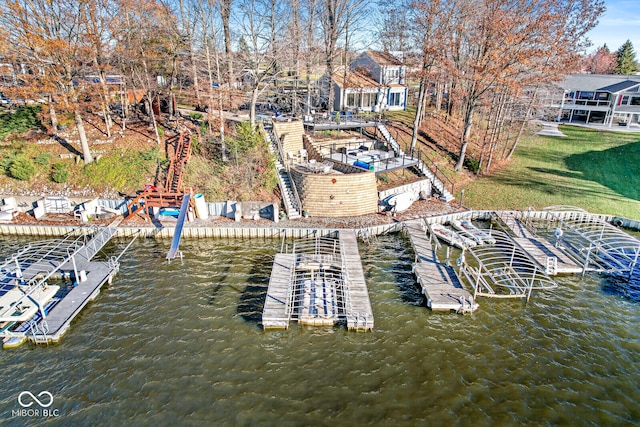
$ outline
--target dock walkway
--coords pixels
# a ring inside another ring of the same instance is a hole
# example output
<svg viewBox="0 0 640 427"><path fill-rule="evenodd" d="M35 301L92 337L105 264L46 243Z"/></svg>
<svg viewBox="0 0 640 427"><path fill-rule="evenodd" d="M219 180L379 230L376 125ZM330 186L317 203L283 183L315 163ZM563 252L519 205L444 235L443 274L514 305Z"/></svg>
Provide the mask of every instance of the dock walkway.
<svg viewBox="0 0 640 427"><path fill-rule="evenodd" d="M45 321L38 324L37 331L34 335L30 335L29 338L36 343L41 343L58 342L63 334L67 331L72 321L90 301L93 301L100 292L102 286L107 282L111 282L113 276L117 270L117 265L112 264L105 262L96 262L82 261L76 260L76 266L79 271L86 272L81 274L86 274L86 280L78 283L59 303L54 306L46 317ZM71 270L74 268L70 265L63 265L62 270Z"/></svg>
<svg viewBox="0 0 640 427"><path fill-rule="evenodd" d="M338 276L325 276L325 280L313 285L314 275L323 270L326 274L330 274L327 269L334 261L317 261L323 259L323 254L291 253L278 253L275 257L263 310L262 323L264 329L287 329L292 320L311 325L325 325L329 322L345 322L348 330L363 331L373 330L374 319L354 230L341 230L339 233L340 259L335 262L339 272ZM314 303L310 301L311 297L318 302L322 302L331 307L325 307L329 312L316 317L313 311ZM321 288L323 297L316 293ZM334 290L336 298L332 297ZM338 305L334 310L334 304Z"/></svg>
<svg viewBox="0 0 640 427"><path fill-rule="evenodd" d="M350 330L362 331L373 330L374 319L363 271L361 258L359 253L356 234L353 229L339 231L339 238L341 246L341 252L343 259L343 267L346 271L346 278L345 282L349 285L346 294L348 295L347 318L347 328Z"/></svg>
<svg viewBox="0 0 640 427"><path fill-rule="evenodd" d="M462 285L452 267L446 266L438 262L434 247L425 232L422 219L405 222L407 232L416 256L416 261L413 265L413 271L427 300L427 306L434 311L455 311L461 313L475 311L478 307L471 295Z"/></svg>
<svg viewBox="0 0 640 427"><path fill-rule="evenodd" d="M116 232L116 228L120 221L118 220L97 232L92 238L76 251L74 255L54 269L62 273L67 272L69 277L74 277L76 284L72 290L68 293L51 309L46 318L39 321L29 333L29 339L36 343L58 342L62 335L66 332L74 318L81 312L83 308L99 294L102 286L106 283L111 281L113 276L117 273L119 266L118 262L114 260L104 261L90 261L98 253Z"/></svg>
<svg viewBox="0 0 640 427"><path fill-rule="evenodd" d="M559 248L545 239L542 239L536 236L517 218L513 211L503 211L495 214L509 229L517 237L511 237L520 247L526 251L529 255L548 275L567 274L574 274L581 273L583 269L576 261Z"/></svg>
<svg viewBox="0 0 640 427"><path fill-rule="evenodd" d="M277 253L275 257L271 274L265 302L263 310L262 323L264 329L287 329L291 318L287 312L287 301L289 297L292 284L292 277L295 260L295 254Z"/></svg>

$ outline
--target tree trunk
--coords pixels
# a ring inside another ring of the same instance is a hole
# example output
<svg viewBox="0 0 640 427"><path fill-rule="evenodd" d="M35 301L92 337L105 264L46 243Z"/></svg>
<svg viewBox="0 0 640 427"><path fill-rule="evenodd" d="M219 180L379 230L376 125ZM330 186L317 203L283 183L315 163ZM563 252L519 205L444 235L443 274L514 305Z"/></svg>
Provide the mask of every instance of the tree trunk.
<svg viewBox="0 0 640 427"><path fill-rule="evenodd" d="M80 140L81 149L82 149L84 163L85 165L94 162L90 151L86 134L84 127L83 122L78 106L75 106L74 113L75 121L79 136Z"/></svg>
<svg viewBox="0 0 640 427"><path fill-rule="evenodd" d="M463 131L463 137L462 144L460 149L458 162L456 164L454 169L457 171L461 171L463 167L466 154L466 152L470 137L474 110L474 106L471 104L469 104L466 109L464 120Z"/></svg>
<svg viewBox="0 0 640 427"><path fill-rule="evenodd" d="M410 149L410 152L413 154L415 147L417 143L419 128L421 124L422 120L424 107L424 103L426 96L426 92L427 80L426 76L422 76L420 82L419 93L419 97L417 102L415 118L414 119Z"/></svg>
<svg viewBox="0 0 640 427"><path fill-rule="evenodd" d="M153 109L153 100L148 94L146 97L147 99L146 104L147 102L147 107L149 115L150 124L153 128L157 144L160 146L161 142L160 136L158 131L158 127Z"/></svg>
<svg viewBox="0 0 640 427"><path fill-rule="evenodd" d="M225 48L227 63L228 78L230 93L230 97L234 87L234 77L232 55L231 39L230 28L230 18L231 4L232 0L220 0L220 6L223 28Z"/></svg>
<svg viewBox="0 0 640 427"><path fill-rule="evenodd" d="M526 113L520 128L514 140L514 142L506 158L509 161L516 149L517 145L526 125L528 122L528 118L531 112L535 99L537 95L538 88L537 86L534 92L529 103Z"/></svg>
<svg viewBox="0 0 640 427"><path fill-rule="evenodd" d="M49 108L49 112L51 124L53 128L53 132L54 134L57 132L58 124L57 116L55 108L53 104L53 101L52 96L49 96L48 102Z"/></svg>
<svg viewBox="0 0 640 427"><path fill-rule="evenodd" d="M252 96L250 106L250 124L252 129L254 129L256 120L256 106L259 92L259 88L257 86L253 88L252 92Z"/></svg>

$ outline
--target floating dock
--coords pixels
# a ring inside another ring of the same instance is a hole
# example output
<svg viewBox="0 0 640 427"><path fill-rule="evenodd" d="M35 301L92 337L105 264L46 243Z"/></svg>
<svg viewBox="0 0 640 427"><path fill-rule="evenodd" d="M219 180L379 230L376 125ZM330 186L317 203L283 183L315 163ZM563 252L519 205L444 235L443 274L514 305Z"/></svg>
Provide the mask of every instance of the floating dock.
<svg viewBox="0 0 640 427"><path fill-rule="evenodd" d="M408 235L415 253L416 261L413 265L413 271L424 295L427 299L427 306L434 311L454 311L460 313L467 313L475 311L478 307L472 296L462 285L452 267L441 264L437 259L435 249L424 229L424 224L422 220L405 222Z"/></svg>
<svg viewBox="0 0 640 427"><path fill-rule="evenodd" d="M357 245L355 230L341 230L338 239L319 238L296 242L291 253L278 253L275 257L263 311L262 323L264 329L287 329L292 320L304 325L327 326L343 323L349 330L364 331L373 329L374 320Z"/></svg>
<svg viewBox="0 0 640 427"><path fill-rule="evenodd" d="M28 339L36 343L45 343L58 342L63 334L67 331L72 321L90 301L98 295L102 286L111 280L118 270L119 265L116 258L112 258L107 261L90 261L99 252L115 233L120 219L110 225L98 230L91 236L84 236L74 239L70 237L57 241L37 242L23 249L10 258L4 271L2 280L6 289L15 281L14 287L23 294L9 306L22 307L28 301L34 302L38 311L27 319L16 317L16 321L7 322L0 333L0 337L5 337L4 347L16 347ZM60 289L60 287L49 285L46 280L68 278L73 281L73 286L67 293L57 294L53 298L39 299L34 297L40 289Z"/></svg>
<svg viewBox="0 0 640 427"><path fill-rule="evenodd" d="M287 329L289 325L290 317L288 313L288 303L292 277L295 264L295 254L279 253L275 256L265 302L263 310L262 323L264 329Z"/></svg>
<svg viewBox="0 0 640 427"><path fill-rule="evenodd" d="M510 211L503 211L495 214L507 227L516 237L511 238L550 276L558 274L577 274L582 272L583 268L571 257L560 248L545 239L540 238L535 235L529 229L521 220L517 218L515 213Z"/></svg>
<svg viewBox="0 0 640 427"><path fill-rule="evenodd" d="M365 282L361 259L358 248L355 230L349 230L341 230L339 236L348 286L347 326L349 330L373 330L374 320L367 287Z"/></svg>

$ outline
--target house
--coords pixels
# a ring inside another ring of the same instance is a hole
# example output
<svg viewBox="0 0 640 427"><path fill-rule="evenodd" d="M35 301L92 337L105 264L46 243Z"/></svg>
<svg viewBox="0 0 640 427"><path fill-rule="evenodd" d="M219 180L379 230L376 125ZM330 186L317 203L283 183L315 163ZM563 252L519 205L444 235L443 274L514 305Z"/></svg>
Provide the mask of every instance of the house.
<svg viewBox="0 0 640 427"><path fill-rule="evenodd" d="M387 52L373 51L365 51L353 60L346 72L344 68L335 72L332 77L331 82L334 86L334 109L348 111L370 111L405 110L407 103L407 87L405 83L406 68L399 59ZM321 84L325 97L328 91L328 76L323 76L324 82Z"/></svg>
<svg viewBox="0 0 640 427"><path fill-rule="evenodd" d="M639 124L640 118L640 76L578 74L566 76L558 85L559 89L554 97L548 100L545 104L557 110L557 121L578 122L589 124L601 124L610 128L615 122L621 125Z"/></svg>

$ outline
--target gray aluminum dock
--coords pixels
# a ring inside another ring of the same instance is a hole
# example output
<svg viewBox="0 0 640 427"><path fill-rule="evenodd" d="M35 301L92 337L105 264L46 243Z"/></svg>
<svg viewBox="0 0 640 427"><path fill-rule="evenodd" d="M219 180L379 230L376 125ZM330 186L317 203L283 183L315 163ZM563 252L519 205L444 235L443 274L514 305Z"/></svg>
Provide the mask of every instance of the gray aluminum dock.
<svg viewBox="0 0 640 427"><path fill-rule="evenodd" d="M86 280L77 284L59 303L54 306L46 317L45 322L40 322L36 333L28 338L37 343L41 343L58 342L62 336L68 329L72 321L91 300L92 302L100 292L102 286L106 283L111 281L113 275L116 274L118 265L106 262L77 262L78 270L86 272Z"/></svg>
<svg viewBox="0 0 640 427"><path fill-rule="evenodd" d="M341 230L339 236L346 273L348 286L347 324L348 330L373 330L374 320L367 287L365 281L360 254L359 253L356 234L354 230Z"/></svg>
<svg viewBox="0 0 640 427"><path fill-rule="evenodd" d="M24 301L29 300L37 303L39 309L27 319L14 322L11 326L3 329L2 335L5 339L5 346L14 347L28 339L36 343L44 343L57 342L68 329L71 323L84 307L98 295L102 286L111 281L119 266L117 258L113 257L106 261L92 261L93 258L115 234L120 218L107 227L93 229L93 234L83 234L74 239L70 235L60 240L37 242L28 245L11 257L5 265L3 282L7 288L12 281L18 280L21 284L15 285L24 295L14 302L16 306L25 305ZM46 299L33 299L39 289L46 289L50 287L60 291ZM73 282L64 287L49 286L46 281L51 278L69 279Z"/></svg>
<svg viewBox="0 0 640 427"><path fill-rule="evenodd" d="M287 329L293 320L305 325L326 326L338 323L346 324L349 330L364 331L373 330L374 320L358 249L355 230L341 230L338 239L315 238L296 242L291 253L276 253L263 309L262 324L264 329Z"/></svg>
<svg viewBox="0 0 640 427"><path fill-rule="evenodd" d="M275 256L264 306L263 310L262 323L264 329L287 329L289 324L289 317L287 313L287 304L295 260L295 254L279 253Z"/></svg>
<svg viewBox="0 0 640 427"><path fill-rule="evenodd" d="M452 267L444 265L438 262L435 250L429 238L426 234L422 220L405 222L406 229L414 251L416 261L413 265L413 271L424 295L427 299L427 306L434 311L454 311L460 313L473 312L478 308L478 304L474 301L472 296L462 285Z"/></svg>
<svg viewBox="0 0 640 427"><path fill-rule="evenodd" d="M499 218L516 237L511 237L521 248L525 250L534 261L549 275L564 274L577 274L582 272L583 267L560 248L545 239L535 236L521 220L517 218L515 213L510 211L503 211L495 214Z"/></svg>

